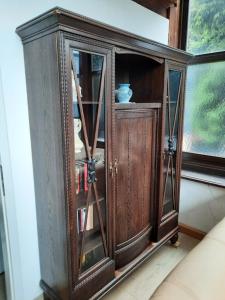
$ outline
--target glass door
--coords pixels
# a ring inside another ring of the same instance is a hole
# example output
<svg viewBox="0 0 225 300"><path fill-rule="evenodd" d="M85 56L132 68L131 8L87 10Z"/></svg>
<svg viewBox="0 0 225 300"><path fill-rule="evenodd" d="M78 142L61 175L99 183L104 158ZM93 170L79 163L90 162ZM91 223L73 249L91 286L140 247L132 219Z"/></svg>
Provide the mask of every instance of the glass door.
<svg viewBox="0 0 225 300"><path fill-rule="evenodd" d="M181 109L181 94L183 70L177 69L170 69L168 70L167 91L166 105L165 124L164 147L164 159L163 176L164 180L163 191L163 216L176 209L177 185L177 170L177 153L180 146L181 141L179 139L179 129Z"/></svg>
<svg viewBox="0 0 225 300"><path fill-rule="evenodd" d="M75 163L74 167L75 173L76 203L76 212L75 216L77 240L78 266L80 275L94 266L104 258L108 256L108 250L106 212L106 139L107 137L105 129L106 125L105 110L105 88L106 66L106 58L104 55L72 49L72 71L73 114L74 130L74 135Z"/></svg>

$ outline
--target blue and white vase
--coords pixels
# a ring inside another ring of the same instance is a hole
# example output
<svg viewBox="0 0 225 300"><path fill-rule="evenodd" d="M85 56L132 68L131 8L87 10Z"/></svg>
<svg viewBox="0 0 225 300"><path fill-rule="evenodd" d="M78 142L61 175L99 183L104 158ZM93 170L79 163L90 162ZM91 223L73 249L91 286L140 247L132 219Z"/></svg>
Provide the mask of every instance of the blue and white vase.
<svg viewBox="0 0 225 300"><path fill-rule="evenodd" d="M117 102L122 103L129 103L129 101L131 98L133 94L132 90L130 88L130 84L125 83L123 84L119 84L119 87L116 91L115 89L115 94Z"/></svg>

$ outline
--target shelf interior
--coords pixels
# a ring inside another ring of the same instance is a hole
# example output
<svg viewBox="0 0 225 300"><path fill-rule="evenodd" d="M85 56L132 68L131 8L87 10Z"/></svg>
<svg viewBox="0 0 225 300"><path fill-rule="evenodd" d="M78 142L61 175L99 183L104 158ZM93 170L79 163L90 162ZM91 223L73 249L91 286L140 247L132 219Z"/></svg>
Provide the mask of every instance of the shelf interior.
<svg viewBox="0 0 225 300"><path fill-rule="evenodd" d="M130 54L116 54L115 61L115 88L118 89L119 84L124 83L129 83L132 90L133 94L130 101L138 103L150 103L155 102L162 103L163 98L164 94L164 78L165 64L156 61L148 57L129 53Z"/></svg>

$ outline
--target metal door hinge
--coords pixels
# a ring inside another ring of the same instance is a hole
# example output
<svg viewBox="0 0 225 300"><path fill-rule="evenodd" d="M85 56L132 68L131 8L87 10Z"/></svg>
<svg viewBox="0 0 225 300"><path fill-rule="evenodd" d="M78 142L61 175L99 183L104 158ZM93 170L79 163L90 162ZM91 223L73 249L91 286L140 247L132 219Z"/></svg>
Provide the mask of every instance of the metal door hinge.
<svg viewBox="0 0 225 300"><path fill-rule="evenodd" d="M0 175L2 187L2 192L4 197L5 195L5 188L4 184L3 169L1 164L0 166Z"/></svg>

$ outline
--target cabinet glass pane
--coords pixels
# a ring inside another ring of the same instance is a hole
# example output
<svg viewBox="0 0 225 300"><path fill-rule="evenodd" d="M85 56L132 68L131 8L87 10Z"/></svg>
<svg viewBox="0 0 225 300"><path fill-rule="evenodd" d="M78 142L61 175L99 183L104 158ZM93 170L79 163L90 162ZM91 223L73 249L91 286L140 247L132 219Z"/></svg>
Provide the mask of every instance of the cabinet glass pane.
<svg viewBox="0 0 225 300"><path fill-rule="evenodd" d="M81 51L73 50L72 57L72 81L73 103L74 133L75 165L76 195L77 210L75 218L77 227L78 253L79 272L81 273L92 267L102 259L107 256L106 217L106 181L105 160L106 156L105 149L105 59L104 55L92 54Z"/></svg>
<svg viewBox="0 0 225 300"><path fill-rule="evenodd" d="M163 215L167 214L174 209L175 197L175 181L176 173L175 175L176 165L176 152L177 148L178 128L178 118L180 98L181 79L182 75L180 71L174 70L169 70L168 85L168 94L166 104L165 136L164 147L164 182L163 205Z"/></svg>

